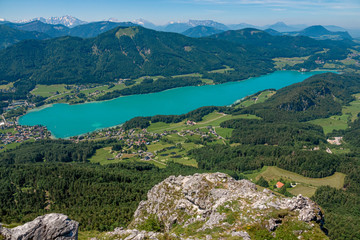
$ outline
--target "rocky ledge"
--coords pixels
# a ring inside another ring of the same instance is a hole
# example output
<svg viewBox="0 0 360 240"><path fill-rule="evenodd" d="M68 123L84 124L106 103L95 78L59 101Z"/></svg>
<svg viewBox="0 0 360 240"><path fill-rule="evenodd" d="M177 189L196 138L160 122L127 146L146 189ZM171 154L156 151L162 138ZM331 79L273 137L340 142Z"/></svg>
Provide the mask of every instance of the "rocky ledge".
<svg viewBox="0 0 360 240"><path fill-rule="evenodd" d="M171 176L151 189L147 195L147 200L140 203L134 215L134 219L127 230L119 228L109 234L121 239L135 239L139 240L144 239L273 239L277 236L283 239L327 239L326 235L320 230L323 219L323 215L319 206L308 198L301 196L287 198L277 195L266 189L262 191L257 190L256 185L247 180L236 180L224 173L213 173L211 174L197 174L190 176Z"/></svg>
<svg viewBox="0 0 360 240"><path fill-rule="evenodd" d="M78 240L78 229L79 223L75 221L69 219L66 215L53 213L38 217L32 221L20 226L10 229L0 226L0 235L4 236L6 240L70 240Z"/></svg>

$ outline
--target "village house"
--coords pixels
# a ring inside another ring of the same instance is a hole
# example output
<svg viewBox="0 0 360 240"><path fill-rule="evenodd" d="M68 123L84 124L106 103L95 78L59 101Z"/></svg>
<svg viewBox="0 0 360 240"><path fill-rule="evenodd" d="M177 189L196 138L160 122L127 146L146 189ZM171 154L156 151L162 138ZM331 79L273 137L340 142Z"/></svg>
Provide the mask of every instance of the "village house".
<svg viewBox="0 0 360 240"><path fill-rule="evenodd" d="M192 126L197 124L196 123L196 122L189 120L187 120L186 125Z"/></svg>
<svg viewBox="0 0 360 240"><path fill-rule="evenodd" d="M283 183L279 181L279 182L276 183L276 188L281 188L285 185Z"/></svg>

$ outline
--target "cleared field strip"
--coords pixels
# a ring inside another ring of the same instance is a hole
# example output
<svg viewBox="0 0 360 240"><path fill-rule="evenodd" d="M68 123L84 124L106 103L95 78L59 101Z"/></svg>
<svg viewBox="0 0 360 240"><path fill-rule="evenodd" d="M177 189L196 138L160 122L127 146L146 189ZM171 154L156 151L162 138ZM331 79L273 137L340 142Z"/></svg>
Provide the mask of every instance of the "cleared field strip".
<svg viewBox="0 0 360 240"><path fill-rule="evenodd" d="M323 178L310 178L302 176L299 174L292 172L273 166L266 166L257 173L246 175L254 181L260 178L261 176L268 181L281 179L293 181L297 183L296 187L288 189L289 192L295 195L301 194L305 196L311 197L316 191L317 187L324 186L330 186L339 189L343 187L346 175L342 173L336 172L331 176Z"/></svg>
<svg viewBox="0 0 360 240"><path fill-rule="evenodd" d="M351 121L355 121L358 117L359 112L360 114L360 93L352 95L357 99L354 101L350 102L348 106L343 106L342 111L342 115L340 116L336 115L328 118L318 119L310 121L309 122L320 126L323 128L324 134L326 134L330 133L334 130L344 130L348 128L348 123Z"/></svg>
<svg viewBox="0 0 360 240"><path fill-rule="evenodd" d="M162 133L160 132L175 130L179 131L184 130L192 130L197 128L201 128L209 126L216 127L220 127L220 123L221 123L228 120L241 118L246 119L259 119L259 118L253 115L247 115L249 114L241 115L228 115L215 112L204 117L202 121L197 123L196 125L190 126L186 125L184 121L177 123L173 123L169 124L161 122L156 123L152 123L148 128L148 132Z"/></svg>

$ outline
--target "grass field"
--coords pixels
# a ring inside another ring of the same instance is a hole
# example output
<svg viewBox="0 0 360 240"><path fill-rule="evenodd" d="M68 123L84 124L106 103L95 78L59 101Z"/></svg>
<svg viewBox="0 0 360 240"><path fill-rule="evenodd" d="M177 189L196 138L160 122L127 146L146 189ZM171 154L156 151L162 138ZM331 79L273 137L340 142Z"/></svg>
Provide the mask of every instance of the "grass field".
<svg viewBox="0 0 360 240"><path fill-rule="evenodd" d="M0 146L5 147L2 149L0 149L0 153L1 152L8 150L14 149L18 146L22 144L20 143L19 143L13 142L15 143L11 143L6 145L0 144Z"/></svg>
<svg viewBox="0 0 360 240"><path fill-rule="evenodd" d="M7 150L15 149L18 146L22 144L20 143L12 142L14 143L12 143L5 145L0 143L0 146L5 147L2 149L0 149L0 152ZM16 131L15 128L9 128L4 130L0 129L0 134L12 133L13 134L17 133L17 129ZM33 139L29 139L29 140L24 141L26 142L32 142L36 140Z"/></svg>
<svg viewBox="0 0 360 240"><path fill-rule="evenodd" d="M202 74L198 73L192 73L188 74L176 75L172 76L173 78L184 77L197 77L201 78L202 76Z"/></svg>
<svg viewBox="0 0 360 240"><path fill-rule="evenodd" d="M186 157L184 158L176 159L172 160L177 163L190 166L195 167L196 167L197 169L198 165L195 159L190 158Z"/></svg>
<svg viewBox="0 0 360 240"><path fill-rule="evenodd" d="M6 129L2 130L4 129L0 129L0 133L14 133L18 132L14 129L16 128L10 128Z"/></svg>
<svg viewBox="0 0 360 240"><path fill-rule="evenodd" d="M77 93L76 93L75 89L66 89L64 84L59 84L57 85L37 85L35 89L31 91L32 94L37 96L48 97L47 101L55 101L58 103L63 103L67 102L72 103L82 99L76 97ZM96 98L114 90L121 90L141 83L145 77L141 77L135 80L135 84L131 85L132 86L127 86L123 83L114 85L115 86L109 89L109 85L104 85L92 87L89 86L88 88L79 91L79 93L82 93L86 95L88 101L96 100ZM94 96L89 95L97 91L101 92ZM155 76L154 79L157 79L163 76ZM67 97L71 98L70 100L62 99ZM73 85L69 85L70 87L74 87Z"/></svg>
<svg viewBox="0 0 360 240"><path fill-rule="evenodd" d="M337 64L331 63L325 63L323 67L323 68L328 69L337 69L342 67L343 68L345 67Z"/></svg>
<svg viewBox="0 0 360 240"><path fill-rule="evenodd" d="M22 144L22 143L13 142L13 143L8 144L6 145L0 144L0 146L3 146L4 148L0 150L0 152L7 150L9 150L14 149ZM26 140L25 142L33 142L36 140L32 139L28 139L30 140Z"/></svg>
<svg viewBox="0 0 360 240"><path fill-rule="evenodd" d="M263 91L257 95L250 97L246 100L239 103L238 107L247 107L257 103L261 103L264 102L276 93L276 91Z"/></svg>
<svg viewBox="0 0 360 240"><path fill-rule="evenodd" d="M35 89L31 91L31 94L43 97L50 97L54 95L58 92L58 94L62 94L63 93L71 91L65 88L66 85L64 84L58 84L56 85L36 85L36 87Z"/></svg>
<svg viewBox="0 0 360 240"><path fill-rule="evenodd" d="M332 116L328 118L322 119L318 119L309 121L309 123L315 124L320 126L323 128L324 134L326 134L330 133L334 130L343 130L347 128L348 128L348 124L347 124L349 116L350 115L342 115L340 116Z"/></svg>
<svg viewBox="0 0 360 240"><path fill-rule="evenodd" d="M346 65L354 65L358 62L354 59L343 59L345 60L341 60L340 62Z"/></svg>
<svg viewBox="0 0 360 240"><path fill-rule="evenodd" d="M125 161L137 161L150 163L155 165L160 168L164 168L167 166L167 162L171 161L190 166L197 167L197 161L187 156L187 151L201 146L191 143L183 143L186 139L176 134L173 134L166 137L182 144L182 148L177 147L173 144L166 143L161 141L157 143L148 145L147 148L148 148L147 152L152 152L155 156L153 160L147 161L141 160L139 156L132 154L123 154L121 158L115 158L117 153L112 151L111 147L107 147L96 150L96 153L92 157L88 159L91 163L98 163L102 165L122 162ZM159 150L160 154L156 154ZM180 157L174 157L176 156L182 156Z"/></svg>
<svg viewBox="0 0 360 240"><path fill-rule="evenodd" d="M260 118L254 115L245 114L243 115L227 115L216 112L214 112L205 116L202 121L198 122L196 125L190 126L186 125L184 121L177 123L173 123L169 124L160 122L154 123L153 123L146 129L150 132L160 133L165 131L174 130L180 131L183 130L192 130L198 128L203 128L209 126L215 127L216 129L221 126L219 124L227 120L242 118L249 119L260 119Z"/></svg>
<svg viewBox="0 0 360 240"><path fill-rule="evenodd" d="M11 83L4 85L0 85L0 89L7 89L5 90L12 88L13 87L13 83Z"/></svg>
<svg viewBox="0 0 360 240"><path fill-rule="evenodd" d="M224 138L230 138L232 133L234 129L226 128L216 127L215 129L216 133L223 137Z"/></svg>
<svg viewBox="0 0 360 240"><path fill-rule="evenodd" d="M84 89L78 92L86 95L86 98L78 98L77 95L76 90L72 89L65 89L66 84L48 85L37 85L35 89L31 91L31 94L48 98L46 101L53 103L68 103L72 104L82 102L85 100L88 101L94 101L98 98L112 91L125 89L141 83L144 79L148 78L152 78L156 81L160 78L164 78L164 76L143 76L133 80L135 80L135 85L127 86L123 83L119 84L115 84L112 88L109 88L109 85L105 85ZM209 79L203 78L203 74L199 73L192 73L188 74L184 74L171 76L174 78L183 77L198 77L205 84L209 85L214 84L213 80ZM224 73L235 70L225 65L223 69L218 69L208 72L211 73ZM10 88L12 84L6 85L0 85L0 89ZM91 95L90 94L97 92L95 91L99 91L97 94ZM73 87L73 84L68 86Z"/></svg>
<svg viewBox="0 0 360 240"><path fill-rule="evenodd" d="M302 194L303 196L310 197L314 195L316 191L317 188L312 186L308 186L301 183L299 184L297 184L297 186L293 188L287 190L291 193L291 194L296 195Z"/></svg>
<svg viewBox="0 0 360 240"><path fill-rule="evenodd" d="M344 148L337 146L334 145L334 147L330 147L330 151L331 150L333 154L345 154L350 153L351 150L348 148Z"/></svg>
<svg viewBox="0 0 360 240"><path fill-rule="evenodd" d="M153 152L161 150L165 148L173 146L172 144L161 142L157 142L159 143L149 145L147 146L148 150L148 151Z"/></svg>
<svg viewBox="0 0 360 240"><path fill-rule="evenodd" d="M165 168L166 166L166 164L158 161L156 160L149 160L151 161L147 161L145 162L153 164L159 168ZM146 161L141 161L144 162Z"/></svg>
<svg viewBox="0 0 360 240"><path fill-rule="evenodd" d="M80 93L83 93L87 95L93 93L98 90L99 91L106 91L108 90L108 86L99 86L97 87L92 88L81 90L80 89ZM115 85L115 87L110 90L112 90L118 86L121 86L119 85Z"/></svg>
<svg viewBox="0 0 360 240"><path fill-rule="evenodd" d="M208 85L210 85L214 84L213 80L209 79L201 78L200 80L204 83Z"/></svg>
<svg viewBox="0 0 360 240"><path fill-rule="evenodd" d="M356 98L356 100L351 102L348 106L344 106L342 109L342 115L340 116L332 116L328 118L320 119L313 120L308 122L321 126L322 127L325 134L331 133L334 130L343 130L348 128L348 123L349 121L353 121L357 119L357 116L360 112L360 93L352 95Z"/></svg>
<svg viewBox="0 0 360 240"><path fill-rule="evenodd" d="M229 71L234 71L234 68L230 68L229 66L224 66L225 68L224 69L220 69L209 71L209 73L225 73Z"/></svg>
<svg viewBox="0 0 360 240"><path fill-rule="evenodd" d="M148 145L148 151L155 153L155 152L162 151L156 155L155 160L161 163L165 163L169 161L177 162L186 165L197 166L196 160L188 158L187 152L192 149L202 147L200 135L192 135L181 136L177 134L170 134L163 138L167 141L161 141L155 144ZM226 120L244 118L253 119L258 117L251 115L228 115L216 112L213 112L203 117L203 120L192 126L186 125L184 120L183 122L170 124L159 122L151 124L147 129L150 132L161 133L165 131L176 130L179 132L182 131L199 129L201 132L208 133L209 131L207 127L210 126L214 127L217 134L225 138L230 137L233 129L221 128L219 124ZM208 144L224 144L226 141L222 139L216 139L215 137L214 141ZM181 146L174 145L179 142ZM167 150L170 147L174 148Z"/></svg>
<svg viewBox="0 0 360 240"><path fill-rule="evenodd" d="M234 69L229 67L230 66L223 66L226 68L213 70L212 71L208 71L208 73L225 73L229 71L234 71ZM182 77L197 77L202 78L203 75L199 73L192 73L188 74L176 75L172 76L173 78ZM214 81L210 80L212 84L212 82Z"/></svg>
<svg viewBox="0 0 360 240"><path fill-rule="evenodd" d="M360 93L352 95L357 99L354 101L350 102L349 106L344 106L342 110L343 114L349 114L350 116L350 120L353 121L357 119L357 116L360 112Z"/></svg>
<svg viewBox="0 0 360 240"><path fill-rule="evenodd" d="M286 65L293 66L297 64L303 63L303 62L309 58L310 57L296 57L292 58L274 58L273 60L275 63L275 68L279 69L283 69Z"/></svg>
<svg viewBox="0 0 360 240"><path fill-rule="evenodd" d="M186 165L197 167L197 161L188 157L188 151L197 148L202 147L202 137L198 134L181 136L176 133L167 135L162 141L157 143L148 145L148 151L154 153L155 156L154 161L148 161L160 167L159 163L162 164L166 164L167 162L172 161ZM179 132L189 130L193 130L197 129L201 132L214 136L213 134L209 134L208 126L215 128L216 133L225 138L230 138L233 129L221 128L219 124L226 120L244 118L253 119L258 117L251 115L228 115L216 112L213 112L203 117L203 120L192 126L186 125L185 120L181 122L168 124L161 122L153 123L146 129L150 132L161 133L165 131L176 130ZM212 142L207 143L210 144L224 144L228 141L223 139L218 139L215 137Z"/></svg>
<svg viewBox="0 0 360 240"><path fill-rule="evenodd" d="M285 180L294 181L299 184L295 187L288 190L290 192L295 195L296 194L301 194L305 196L312 196L315 192L317 187L321 186L325 186L327 185L339 189L343 187L346 174L336 172L334 175L328 177L322 178L310 178L302 176L296 173L291 172L277 167L271 166L267 166L256 172L245 175L250 179L255 181L261 177L265 178L267 181L276 180L281 178Z"/></svg>
<svg viewBox="0 0 360 240"><path fill-rule="evenodd" d="M121 162L123 160L119 159L115 159L115 155L114 153L111 153L111 147L105 147L107 148L103 148L96 150L95 156L94 154L89 160L92 163L98 163L102 165L108 164ZM115 160L107 160L109 159L113 159Z"/></svg>

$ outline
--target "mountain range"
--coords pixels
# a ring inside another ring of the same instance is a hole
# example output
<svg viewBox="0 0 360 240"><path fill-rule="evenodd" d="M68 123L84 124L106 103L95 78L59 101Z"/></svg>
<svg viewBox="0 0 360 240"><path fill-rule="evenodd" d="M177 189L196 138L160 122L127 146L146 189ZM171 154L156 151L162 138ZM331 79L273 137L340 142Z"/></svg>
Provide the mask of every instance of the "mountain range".
<svg viewBox="0 0 360 240"><path fill-rule="evenodd" d="M157 75L168 76L203 71L208 71L221 68L225 65L231 66L244 73L244 78L254 75L271 71L272 64L255 56L253 50L249 51L237 44L209 38L190 38L180 34L155 31L138 26L134 27L118 27L100 35L94 38L82 38L67 36L51 39L44 41L32 40L24 41L0 51L0 79L9 81L13 81L20 78L31 78L44 84L57 83L113 82L116 78L132 78L147 75Z"/></svg>
<svg viewBox="0 0 360 240"><path fill-rule="evenodd" d="M33 31L26 31L14 29L8 26L4 25L0 25L0 49L5 48L9 46L17 43L23 40L30 39L38 39L40 40L49 38L50 37L46 34L42 33Z"/></svg>
<svg viewBox="0 0 360 240"><path fill-rule="evenodd" d="M269 79L266 84L274 81L273 88L253 94L230 106L216 107L203 107L185 114L173 115L139 116L111 130L106 129L72 139L32 139L0 152L0 223L0 239L55 239L54 235L63 232L53 227L65 229L64 238L77 239L78 224L64 215L46 215L23 227L7 228L15 223L21 223L41 214L53 212L64 212L80 223L81 235L97 235L117 227L113 233L104 233L104 238L155 239L357 239L360 232L360 116L357 107L360 85L359 44L356 45L349 33L336 26L289 26L281 22L260 28L243 24L229 26L209 20L191 20L185 23L171 23L161 28L142 19L131 22L120 22L113 20L80 24L68 16L67 20L54 19L48 23L41 20L19 23L3 21L0 26L0 108L6 128L1 127L1 135L17 140L27 135L37 138L37 134L20 126L7 127L8 123L34 106L38 107L53 102L81 103L90 99L99 101L121 96L157 92L172 88L238 81L280 70L310 71L316 69L323 70L328 65L342 74L332 73L317 74L307 79L279 90L281 79ZM7 111L8 107L24 103L30 105ZM334 145L330 141L336 135L342 146ZM337 124L331 127L332 133L326 133L328 122ZM291 197L300 193L312 196L312 200L302 196ZM48 92L45 96L36 96L43 88ZM110 111L124 112L125 108L119 107ZM284 80L289 81L293 73L288 72ZM243 90L256 92L245 84ZM335 126L340 123L346 125L341 130ZM49 218L56 225L48 226ZM153 162L162 163L159 169ZM194 102L190 94L185 97Z"/></svg>
<svg viewBox="0 0 360 240"><path fill-rule="evenodd" d="M35 21L39 21L45 23L56 25L60 24L65 26L68 27L73 27L87 23L86 21L83 21L75 17L67 15L60 17L52 17L46 18L40 17L27 20L21 20L16 22L19 23L26 23Z"/></svg>
<svg viewBox="0 0 360 240"><path fill-rule="evenodd" d="M112 82L120 78L135 78L148 75L172 76L197 72L206 72L221 68L225 65L235 69L232 76L226 76L227 81L233 77L239 80L273 71L273 63L272 58L283 57L309 56L326 48L331 52L335 48L342 54L347 48L351 46L351 42L341 41L321 41L301 36L273 36L263 31L256 29L231 30L219 33L206 38L195 38L187 37L181 34L157 31L137 26L124 27L120 26L92 38L83 38L68 36L49 39L44 41L34 40L23 41L0 51L0 79L6 82L11 82L21 79L31 79L41 84L53 84L96 83ZM83 28L90 24L73 28Z"/></svg>
<svg viewBox="0 0 360 240"><path fill-rule="evenodd" d="M312 26L304 29L300 31L288 32L283 33L284 35L297 36L306 36L319 40L324 40L328 39L335 40L352 39L352 38L348 32L344 31L335 31L337 32L330 31L324 27L320 25L316 25L318 26Z"/></svg>
<svg viewBox="0 0 360 240"><path fill-rule="evenodd" d="M320 41L304 36L297 36L273 35L261 30L250 28L238 30L232 30L209 36L209 38L213 38L247 46L246 49L260 52L261 56L273 58L278 57L286 57L307 56L317 51L316 49L327 48L333 48L350 46L352 42L340 41Z"/></svg>
<svg viewBox="0 0 360 240"><path fill-rule="evenodd" d="M181 33L189 29L194 27L201 26L209 27L225 31L230 29L229 27L221 23L216 22L211 20L188 20L190 21L184 23L180 22L171 22L168 24L164 26L157 27L156 31L157 30L161 30L163 31Z"/></svg>
<svg viewBox="0 0 360 240"><path fill-rule="evenodd" d="M262 26L245 23L235 24L225 24L221 23L211 20L190 20L186 22L176 22L172 21L167 24L163 25L157 25L151 22L141 18L140 19L132 20L131 22L137 25L156 30L170 30L174 32L181 33L192 27L201 26L213 27L224 31L229 30L236 30L246 28L254 28L262 30L268 29L270 28L280 32L285 32L300 31L310 26L303 24L295 24L289 25L283 22L279 22ZM66 15L61 17L51 17L47 18L39 17L31 19L16 21L16 23L26 23L36 21L40 21L46 23L55 25L60 24L69 27L73 27L88 23L72 16ZM339 31L343 32L350 30L338 26L332 25L325 25L324 27L330 31ZM119 22L123 22L114 18L110 18L102 21ZM4 19L0 19L0 21L5 21Z"/></svg>
<svg viewBox="0 0 360 240"><path fill-rule="evenodd" d="M222 30L213 27L201 26L198 26L188 29L182 33L184 35L190 37L198 38L201 37L205 37L209 36L223 32Z"/></svg>
<svg viewBox="0 0 360 240"><path fill-rule="evenodd" d="M15 29L26 31L33 31L47 34L51 38L63 36L73 36L85 38L94 37L100 34L117 27L122 26L126 27L131 26L135 26L135 24L130 22L117 22L107 21L95 22L79 25L72 28L69 28L63 25L59 24L48 24L38 20L34 21L25 23L21 23L3 22L3 24Z"/></svg>
<svg viewBox="0 0 360 240"><path fill-rule="evenodd" d="M0 22L0 25L6 25L16 30L32 32L37 32L39 33L26 34L5 28L0 28L0 48L4 48L21 40L30 39L43 39L64 36L72 36L86 38L95 37L102 33L120 26L126 27L139 25L150 29L154 29L158 31L175 32L191 37L206 37L223 32L239 28L246 28L263 29L263 27L258 27L247 24L231 25L227 26L210 20L191 20L186 23L171 23L165 26L157 26L145 20L141 19L130 22L119 22L116 20L112 19L108 21L104 21L87 23L81 22L84 24L73 26L81 20L75 20L70 27L60 24L53 24L45 23L45 20L37 20L30 22L17 23L5 21ZM281 32L284 30L295 29L294 27L290 27L283 23L275 23L277 24L267 26L268 28L264 30L271 35L278 36L282 35L295 36L305 36L320 40L330 39L334 40L353 39L347 31L337 31L333 32L322 26L313 26L297 31ZM66 16L62 18L50 18L54 20L55 19L61 19L69 25L72 18ZM337 30L342 30L342 28L335 26L329 26L330 29ZM12 35L14 40L7 38Z"/></svg>

